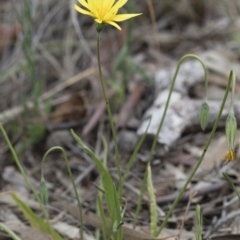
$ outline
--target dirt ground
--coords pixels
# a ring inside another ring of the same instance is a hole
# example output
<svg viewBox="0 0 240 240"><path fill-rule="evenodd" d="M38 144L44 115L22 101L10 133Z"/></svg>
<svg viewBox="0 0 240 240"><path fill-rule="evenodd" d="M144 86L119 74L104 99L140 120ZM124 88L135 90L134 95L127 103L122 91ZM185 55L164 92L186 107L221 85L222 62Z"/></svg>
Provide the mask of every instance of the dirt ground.
<svg viewBox="0 0 240 240"><path fill-rule="evenodd" d="M125 228L132 229L140 189L153 139L157 132L173 76L179 59L186 54L195 54L200 57L206 65L208 72L208 101L210 109L210 118L208 126L205 131L201 130L198 118L199 110L204 97L204 72L201 64L194 58L187 58L181 66L165 121L161 130L151 164L153 181L158 209L158 220L160 224L202 153L218 113L225 91L230 70L234 70L236 75L235 111L238 125L240 121L240 1L236 0L143 0L139 1L129 0L123 11L144 13L130 21L120 23L122 31L106 25L101 35L101 57L104 77L116 128L122 174L126 169L127 163L137 143L146 130L150 117L152 117L146 137L124 186L123 196L127 206L123 221ZM86 240L95 240L95 230L102 227L96 214L96 200L99 187L99 174L93 161L74 140L70 132L71 128L96 155L102 157L105 150L102 140L106 139L108 150L107 161L108 169L117 186L119 180L115 163L113 139L100 84L97 63L96 30L92 18L77 13L73 7L75 1L33 0L28 13L26 4L28 1L0 0L0 119L22 165L34 187L39 188L41 173L41 161L46 151L53 146L62 146L66 151L83 208L86 212L84 228ZM196 226L195 211L197 204L201 206L203 218L203 240L210 236L212 240L229 240L240 239L240 214L238 197L223 177L222 172L227 173L239 190L240 167L238 149L240 137L240 131L237 131L236 144L236 160L226 165L227 142L225 134L225 123L229 109L230 99L228 99L223 111L217 130L200 167L174 211L161 235L157 238L149 236L149 198L146 190L136 230L124 234L124 239L178 239L187 240L196 239L192 230ZM13 190L35 213L42 217L37 201L25 182L2 134L0 136L0 221L14 231L24 240L49 239L47 235L40 232L31 226L8 193ZM47 157L45 165L45 178L49 191L49 200L47 208L52 225L65 239L79 239L76 200L62 153L55 151ZM0 239L6 240L10 239L4 231L0 230Z"/></svg>

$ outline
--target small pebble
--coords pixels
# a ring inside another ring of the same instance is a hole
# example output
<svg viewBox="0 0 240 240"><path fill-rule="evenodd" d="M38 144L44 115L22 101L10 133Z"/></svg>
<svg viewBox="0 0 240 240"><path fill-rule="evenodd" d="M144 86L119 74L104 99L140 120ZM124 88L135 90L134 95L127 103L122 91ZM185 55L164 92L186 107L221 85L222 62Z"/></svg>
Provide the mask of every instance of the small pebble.
<svg viewBox="0 0 240 240"><path fill-rule="evenodd" d="M73 138L69 130L57 130L59 131L55 131L50 134L47 140L47 148L50 148L55 146L59 146L64 147L68 145L68 143L72 143L73 142Z"/></svg>
<svg viewBox="0 0 240 240"><path fill-rule="evenodd" d="M119 150L122 152L126 152L130 153L131 152L134 150L139 138L139 137L135 132L126 130L122 130L118 135L118 142Z"/></svg>

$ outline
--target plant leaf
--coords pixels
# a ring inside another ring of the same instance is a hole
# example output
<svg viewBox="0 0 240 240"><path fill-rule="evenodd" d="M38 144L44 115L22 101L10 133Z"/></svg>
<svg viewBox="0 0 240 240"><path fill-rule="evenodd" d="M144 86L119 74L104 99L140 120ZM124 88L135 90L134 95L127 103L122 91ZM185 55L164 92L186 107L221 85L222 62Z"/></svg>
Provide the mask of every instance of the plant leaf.
<svg viewBox="0 0 240 240"><path fill-rule="evenodd" d="M40 231L51 236L55 240L63 240L63 239L49 224L45 222L32 211L30 207L25 204L15 193L9 193L12 197L16 203L23 213L25 217L29 222L31 226Z"/></svg>

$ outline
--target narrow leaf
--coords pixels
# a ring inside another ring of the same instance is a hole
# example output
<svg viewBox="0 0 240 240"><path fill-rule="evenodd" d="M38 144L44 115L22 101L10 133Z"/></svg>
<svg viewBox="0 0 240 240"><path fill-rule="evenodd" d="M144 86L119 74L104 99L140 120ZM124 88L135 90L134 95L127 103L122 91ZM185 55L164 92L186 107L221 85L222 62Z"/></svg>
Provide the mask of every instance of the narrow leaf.
<svg viewBox="0 0 240 240"><path fill-rule="evenodd" d="M32 211L15 193L10 193L10 194L16 203L23 213L25 217L29 222L31 226L40 231L53 237L54 240L63 240L63 239L50 225L45 222Z"/></svg>
<svg viewBox="0 0 240 240"><path fill-rule="evenodd" d="M148 173L147 174L147 186L150 202L150 232L152 236L156 236L157 232L157 208L156 199L154 191L154 187L152 183L152 177L151 168L149 164L148 163L147 169Z"/></svg>

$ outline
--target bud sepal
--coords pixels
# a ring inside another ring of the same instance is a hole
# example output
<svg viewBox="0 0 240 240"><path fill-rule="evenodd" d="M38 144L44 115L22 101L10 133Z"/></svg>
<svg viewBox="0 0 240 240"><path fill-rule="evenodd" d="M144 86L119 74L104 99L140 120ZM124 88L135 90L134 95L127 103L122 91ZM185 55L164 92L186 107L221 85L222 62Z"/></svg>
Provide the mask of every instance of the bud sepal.
<svg viewBox="0 0 240 240"><path fill-rule="evenodd" d="M209 120L209 106L207 102L205 101L204 101L201 106L199 114L200 125L203 131L204 130L205 130L208 124Z"/></svg>
<svg viewBox="0 0 240 240"><path fill-rule="evenodd" d="M228 149L234 149L234 145L237 129L237 123L234 113L234 112L232 108L229 112L226 122L225 129L227 140L228 145Z"/></svg>
<svg viewBox="0 0 240 240"><path fill-rule="evenodd" d="M48 203L49 194L48 189L46 185L45 179L43 178L41 178L39 192L39 196L44 206L45 205Z"/></svg>

